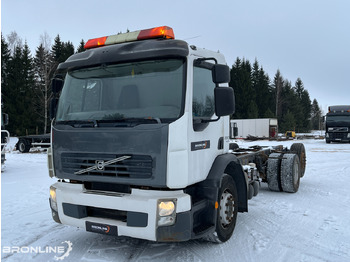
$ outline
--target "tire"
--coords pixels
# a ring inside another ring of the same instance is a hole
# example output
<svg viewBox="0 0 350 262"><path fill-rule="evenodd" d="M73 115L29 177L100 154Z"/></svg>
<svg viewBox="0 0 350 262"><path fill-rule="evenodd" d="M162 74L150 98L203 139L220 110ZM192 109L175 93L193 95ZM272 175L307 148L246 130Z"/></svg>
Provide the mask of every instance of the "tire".
<svg viewBox="0 0 350 262"><path fill-rule="evenodd" d="M30 148L30 144L24 139L20 139L17 145L18 150L22 153L25 153L29 152Z"/></svg>
<svg viewBox="0 0 350 262"><path fill-rule="evenodd" d="M297 154L299 158L300 164L300 177L303 177L305 173L306 167L306 153L305 149L304 144L300 143L295 143L291 145L290 151L293 153Z"/></svg>
<svg viewBox="0 0 350 262"><path fill-rule="evenodd" d="M298 155L296 154L291 154L287 153L289 154L284 154L281 164L281 186L284 192L294 193L298 191L299 186L300 182L301 167Z"/></svg>
<svg viewBox="0 0 350 262"><path fill-rule="evenodd" d="M248 189L248 200L251 200L253 198L254 192L254 188L252 184L249 184Z"/></svg>
<svg viewBox="0 0 350 262"><path fill-rule="evenodd" d="M259 191L259 185L260 187L259 183L260 182L254 181L253 185L254 191L253 197L254 195L254 197L258 195Z"/></svg>
<svg viewBox="0 0 350 262"><path fill-rule="evenodd" d="M267 164L267 180L268 186L270 190L279 192L283 190L282 189L280 183L280 172L281 160L281 156L284 154L277 153L273 153L269 155L269 156Z"/></svg>
<svg viewBox="0 0 350 262"><path fill-rule="evenodd" d="M207 236L206 240L217 243L221 243L225 242L230 239L233 233L236 223L237 216L238 212L238 198L236 186L234 181L232 177L224 173L221 183L221 187L220 187L216 206L218 206L217 211L216 227L215 232Z"/></svg>

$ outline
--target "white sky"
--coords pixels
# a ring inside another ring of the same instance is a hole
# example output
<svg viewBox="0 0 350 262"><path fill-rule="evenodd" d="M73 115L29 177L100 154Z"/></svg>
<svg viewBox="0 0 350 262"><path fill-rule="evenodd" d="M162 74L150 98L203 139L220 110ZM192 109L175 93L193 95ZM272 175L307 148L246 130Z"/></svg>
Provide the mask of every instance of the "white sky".
<svg viewBox="0 0 350 262"><path fill-rule="evenodd" d="M305 87L309 92L311 100L317 99L323 110L330 104L350 104L350 86L348 78L350 71L350 0L295 0L291 1L281 0L186 0L134 0L130 1L114 0L9 0L1 0L1 32L5 37L14 30L22 39L27 41L33 55L40 42L40 36L46 32L53 40L59 33L62 41L72 41L76 49L82 38L86 41L91 38L114 34L127 29L131 31L165 25L172 27L176 38L207 49L218 50L225 55L228 65L232 66L237 57L245 57L253 64L255 57L272 79L279 68L283 76L294 84L299 76L303 82Z"/></svg>

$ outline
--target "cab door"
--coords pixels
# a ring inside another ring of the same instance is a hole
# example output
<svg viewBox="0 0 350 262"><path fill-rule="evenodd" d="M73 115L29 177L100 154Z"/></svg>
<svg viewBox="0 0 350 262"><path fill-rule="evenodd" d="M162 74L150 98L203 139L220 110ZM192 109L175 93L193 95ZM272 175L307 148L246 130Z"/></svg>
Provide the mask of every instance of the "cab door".
<svg viewBox="0 0 350 262"><path fill-rule="evenodd" d="M212 121L218 118L215 114L215 101L214 94L215 84L213 81L212 71L213 63L206 61L198 60L194 60L193 65L192 102L192 113L190 117L192 118L189 136L189 170L191 182L201 181L206 178L215 159L218 155L223 153L224 149L224 139L225 135L224 128L224 119L229 120L224 117L217 121Z"/></svg>

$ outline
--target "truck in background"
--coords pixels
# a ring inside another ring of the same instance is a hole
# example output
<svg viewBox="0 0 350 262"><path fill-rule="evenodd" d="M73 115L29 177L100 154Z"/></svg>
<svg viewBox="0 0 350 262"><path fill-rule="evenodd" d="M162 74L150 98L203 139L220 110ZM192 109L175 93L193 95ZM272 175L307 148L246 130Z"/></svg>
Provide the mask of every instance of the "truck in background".
<svg viewBox="0 0 350 262"><path fill-rule="evenodd" d="M335 142L350 142L350 105L337 105L328 107L328 112L326 115L325 127L326 133L325 132L326 139L326 143Z"/></svg>
<svg viewBox="0 0 350 262"><path fill-rule="evenodd" d="M52 86L54 96L51 102L50 114L53 118L51 132L51 146L48 151L48 163L49 175L56 180L51 186L49 200L53 219L59 223L83 228L88 231L109 235L125 236L163 242L204 238L214 242L224 242L230 239L235 227L238 212L248 212L248 199L258 195L260 182L267 182L270 190L294 193L298 191L300 179L305 171L306 157L304 145L297 142L289 149L282 146L268 147L239 148L230 141L230 117L234 112L234 90L229 87L230 71L222 54L193 46L184 41L175 39L171 28L165 26L89 40L85 45L86 51L75 54L59 65Z"/></svg>
<svg viewBox="0 0 350 262"><path fill-rule="evenodd" d="M6 129L5 131L5 126L8 125L9 117L8 119L8 114L4 113L1 113L1 165L3 165L4 164L6 159L5 152L6 145L9 143L10 139L10 135L8 131Z"/></svg>
<svg viewBox="0 0 350 262"><path fill-rule="evenodd" d="M36 147L45 148L49 148L51 144L50 142L51 136L50 134L45 134L41 135L30 135L18 137L18 141L15 146L16 150L18 150L22 153L26 153L30 151L31 148Z"/></svg>
<svg viewBox="0 0 350 262"><path fill-rule="evenodd" d="M269 118L264 118L260 119L234 119L230 120L231 134L231 138L240 139L244 139L249 137L264 138L275 138L278 134L278 123L277 119Z"/></svg>

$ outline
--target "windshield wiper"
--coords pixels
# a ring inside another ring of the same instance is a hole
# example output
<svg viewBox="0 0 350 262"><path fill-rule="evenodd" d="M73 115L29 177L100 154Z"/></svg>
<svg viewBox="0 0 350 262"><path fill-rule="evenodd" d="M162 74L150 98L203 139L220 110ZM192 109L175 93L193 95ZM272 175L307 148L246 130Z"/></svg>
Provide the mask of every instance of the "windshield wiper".
<svg viewBox="0 0 350 262"><path fill-rule="evenodd" d="M95 127L93 128L101 127L101 124L111 124L110 126L116 127L117 126L128 126L126 127L135 126L141 124L150 123L154 123L161 124L161 120L158 118L122 118L118 119L114 119L96 120L72 120L60 121L56 121L56 124L65 125L69 125L76 128L78 128Z"/></svg>
<svg viewBox="0 0 350 262"><path fill-rule="evenodd" d="M161 122L162 121L158 118L137 118L134 117L130 118L121 118L115 119L97 120L97 122L98 124L103 123L126 123L130 125L131 126L135 126L140 124L151 123L153 122L154 123L160 124Z"/></svg>
<svg viewBox="0 0 350 262"><path fill-rule="evenodd" d="M69 125L73 127L98 127L98 124L96 120L67 120L65 121L56 121L56 124L67 125Z"/></svg>

